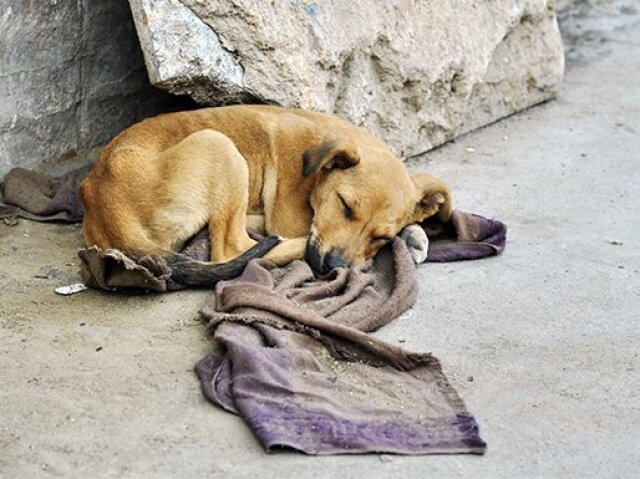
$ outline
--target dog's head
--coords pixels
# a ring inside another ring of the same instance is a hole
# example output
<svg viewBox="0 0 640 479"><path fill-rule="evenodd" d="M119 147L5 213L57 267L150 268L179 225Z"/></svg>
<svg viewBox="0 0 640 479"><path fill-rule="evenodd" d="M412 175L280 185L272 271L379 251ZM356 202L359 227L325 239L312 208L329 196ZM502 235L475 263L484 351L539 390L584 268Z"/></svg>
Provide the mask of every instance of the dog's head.
<svg viewBox="0 0 640 479"><path fill-rule="evenodd" d="M337 267L362 263L375 255L381 247L392 240L404 226L437 214L442 221L448 221L451 215L451 202L448 187L430 175L409 175L403 163L390 152L382 143L357 142L347 139L325 142L317 147L306 151L304 157L303 176L315 175L315 185L309 198L314 214L307 250L307 260L316 271L323 273Z"/></svg>

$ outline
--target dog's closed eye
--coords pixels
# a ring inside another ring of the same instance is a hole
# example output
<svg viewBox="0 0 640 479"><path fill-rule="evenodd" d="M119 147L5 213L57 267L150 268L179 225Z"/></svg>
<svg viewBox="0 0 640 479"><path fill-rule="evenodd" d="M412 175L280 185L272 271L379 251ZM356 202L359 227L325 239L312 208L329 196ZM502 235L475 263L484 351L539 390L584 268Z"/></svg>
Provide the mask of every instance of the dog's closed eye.
<svg viewBox="0 0 640 479"><path fill-rule="evenodd" d="M339 193L338 195L337 195L341 202L343 206L343 210L345 218L349 219L353 219L354 215L354 213L352 209L345 200Z"/></svg>

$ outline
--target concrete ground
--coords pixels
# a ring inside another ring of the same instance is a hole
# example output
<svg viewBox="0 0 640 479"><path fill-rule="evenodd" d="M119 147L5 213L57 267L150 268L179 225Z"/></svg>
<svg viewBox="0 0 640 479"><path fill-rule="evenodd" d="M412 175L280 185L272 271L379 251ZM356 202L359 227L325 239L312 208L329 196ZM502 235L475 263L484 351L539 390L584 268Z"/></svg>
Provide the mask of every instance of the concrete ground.
<svg viewBox="0 0 640 479"><path fill-rule="evenodd" d="M22 222L12 227L0 224L0 477L19 477L377 477L559 477L636 478L640 467L640 239L639 203L640 174L640 12L633 1L623 8L603 6L586 15L566 15L563 23L568 40L567 80L558 99L466 136L412 163L413 170L429 170L452 183L458 207L499 218L510 224L508 249L500 257L474 262L423 266L418 270L423 289L412 313L378 332L379 337L417 351L433 351L479 421L489 448L485 456L357 456L311 457L292 452L265 455L241 420L205 402L191 367L212 347L196 314L208 293L192 291L164 295L128 296L91 291L69 297L55 296L53 287L78 281L75 251L81 246L80 227Z"/></svg>

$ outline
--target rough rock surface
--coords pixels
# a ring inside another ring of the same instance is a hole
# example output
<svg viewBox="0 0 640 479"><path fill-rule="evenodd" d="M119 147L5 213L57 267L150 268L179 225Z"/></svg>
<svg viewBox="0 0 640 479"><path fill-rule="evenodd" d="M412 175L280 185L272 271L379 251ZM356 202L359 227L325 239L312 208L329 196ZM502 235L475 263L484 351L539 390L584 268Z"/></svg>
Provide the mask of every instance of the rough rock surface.
<svg viewBox="0 0 640 479"><path fill-rule="evenodd" d="M350 0L256 2L251 0L130 0L151 83L174 93L188 94L202 104L247 101L258 101L336 113L376 133L399 154L409 156L423 152L458 135L553 97L563 74L564 59L553 0L459 0L454 2Z"/></svg>
<svg viewBox="0 0 640 479"><path fill-rule="evenodd" d="M90 0L52 1L9 1L0 11L0 142L0 180L11 167L32 165L64 156L70 156L105 142L122 129L142 118L165 110L177 103L176 98L150 87L127 0L94 1Z"/></svg>

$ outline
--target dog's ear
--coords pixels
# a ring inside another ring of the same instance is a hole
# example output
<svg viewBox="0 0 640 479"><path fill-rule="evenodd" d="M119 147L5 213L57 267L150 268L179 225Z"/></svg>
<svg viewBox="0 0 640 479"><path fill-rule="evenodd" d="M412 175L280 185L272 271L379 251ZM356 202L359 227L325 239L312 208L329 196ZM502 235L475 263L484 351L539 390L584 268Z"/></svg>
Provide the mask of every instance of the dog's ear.
<svg viewBox="0 0 640 479"><path fill-rule="evenodd" d="M357 164L360 160L357 147L353 142L346 140L331 140L323 143L316 147L306 150L303 156L303 176L307 177L323 168L329 170L335 168L345 169Z"/></svg>
<svg viewBox="0 0 640 479"><path fill-rule="evenodd" d="M417 192L416 205L413 214L412 222L420 222L427 218L437 214L440 221L447 222L450 220L452 212L452 202L450 192L446 185L432 176L427 174L418 174L411 177Z"/></svg>

